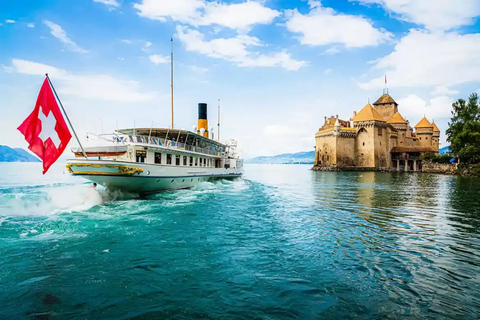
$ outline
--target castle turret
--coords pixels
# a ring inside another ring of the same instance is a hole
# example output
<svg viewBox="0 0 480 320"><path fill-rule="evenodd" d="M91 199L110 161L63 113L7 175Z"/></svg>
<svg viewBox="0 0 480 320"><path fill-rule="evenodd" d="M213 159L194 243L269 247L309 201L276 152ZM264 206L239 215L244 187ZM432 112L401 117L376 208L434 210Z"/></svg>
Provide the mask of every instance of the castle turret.
<svg viewBox="0 0 480 320"><path fill-rule="evenodd" d="M334 135L336 136L340 134L340 126L341 128L339 121L338 116L337 116L334 126Z"/></svg>
<svg viewBox="0 0 480 320"><path fill-rule="evenodd" d="M401 114L397 111L394 115L387 120L387 123L391 125L397 130L398 134L398 146L404 146L408 143L406 143L406 139L408 127L408 122L403 118Z"/></svg>
<svg viewBox="0 0 480 320"><path fill-rule="evenodd" d="M427 147L429 146L433 146L433 129L434 129L432 125L426 118L427 117L423 117L415 127L415 136L417 137L419 146L423 146Z"/></svg>
<svg viewBox="0 0 480 320"><path fill-rule="evenodd" d="M373 104L375 108L385 121L386 121L391 118L394 114L398 112L398 103L386 92Z"/></svg>
<svg viewBox="0 0 480 320"><path fill-rule="evenodd" d="M440 132L439 128L437 126L433 120L432 124L433 128L433 132L432 139L433 139L432 146L436 149L437 153L439 152L439 148Z"/></svg>
<svg viewBox="0 0 480 320"><path fill-rule="evenodd" d="M382 168L387 166L389 156L386 150L388 136L386 131L387 125L386 121L372 105L367 104L361 111L357 113L353 119L354 127L357 131L357 137L355 143L355 155L357 166L365 168Z"/></svg>

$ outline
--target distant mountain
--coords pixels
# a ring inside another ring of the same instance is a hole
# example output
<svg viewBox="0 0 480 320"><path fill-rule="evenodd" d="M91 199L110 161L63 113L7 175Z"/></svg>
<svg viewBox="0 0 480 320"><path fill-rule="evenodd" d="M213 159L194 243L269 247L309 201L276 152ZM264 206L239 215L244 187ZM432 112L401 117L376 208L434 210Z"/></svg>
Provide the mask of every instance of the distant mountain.
<svg viewBox="0 0 480 320"><path fill-rule="evenodd" d="M449 154L451 153L451 150L449 146L447 146L439 149L439 153L440 155Z"/></svg>
<svg viewBox="0 0 480 320"><path fill-rule="evenodd" d="M40 160L25 150L20 148L11 148L7 146L0 145L0 162L40 162Z"/></svg>
<svg viewBox="0 0 480 320"><path fill-rule="evenodd" d="M246 160L246 163L257 164L313 164L315 155L315 151L309 151L307 152L289 153L272 156L261 156Z"/></svg>

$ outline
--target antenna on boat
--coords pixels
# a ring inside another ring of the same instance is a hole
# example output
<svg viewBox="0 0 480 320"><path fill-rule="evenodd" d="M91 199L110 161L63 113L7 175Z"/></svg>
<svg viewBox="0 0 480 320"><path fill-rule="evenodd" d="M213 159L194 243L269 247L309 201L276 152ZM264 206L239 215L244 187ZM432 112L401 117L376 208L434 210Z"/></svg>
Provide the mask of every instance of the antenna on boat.
<svg viewBox="0 0 480 320"><path fill-rule="evenodd" d="M220 99L218 99L218 112L217 117L218 115L217 126L217 142L220 142Z"/></svg>
<svg viewBox="0 0 480 320"><path fill-rule="evenodd" d="M173 77L173 37L171 37L171 128L174 129L174 96Z"/></svg>

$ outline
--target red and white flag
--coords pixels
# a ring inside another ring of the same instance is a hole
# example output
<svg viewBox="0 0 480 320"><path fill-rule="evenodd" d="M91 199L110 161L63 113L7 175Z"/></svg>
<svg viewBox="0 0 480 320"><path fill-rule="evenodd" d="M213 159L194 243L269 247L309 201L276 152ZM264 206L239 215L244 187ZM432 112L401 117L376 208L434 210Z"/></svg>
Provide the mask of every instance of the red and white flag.
<svg viewBox="0 0 480 320"><path fill-rule="evenodd" d="M34 110L17 129L25 136L25 140L29 143L29 149L43 160L43 174L45 174L49 168L58 158L63 152L71 138L71 134L66 123L47 79L45 79L38 96Z"/></svg>

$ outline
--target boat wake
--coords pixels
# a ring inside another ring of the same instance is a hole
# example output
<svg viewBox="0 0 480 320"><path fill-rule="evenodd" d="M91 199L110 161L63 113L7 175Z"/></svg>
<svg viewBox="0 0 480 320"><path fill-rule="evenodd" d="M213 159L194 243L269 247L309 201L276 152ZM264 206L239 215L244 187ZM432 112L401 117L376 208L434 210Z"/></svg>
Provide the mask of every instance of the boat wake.
<svg viewBox="0 0 480 320"><path fill-rule="evenodd" d="M0 216L52 216L62 213L80 211L85 211L95 206L101 205L108 199L109 195L103 190L96 190L89 185L82 184L76 185L69 185L56 184L47 186L23 187L0 189Z"/></svg>
<svg viewBox="0 0 480 320"><path fill-rule="evenodd" d="M0 217L29 216L54 216L65 213L73 213L77 212L94 213L98 211L95 207L121 201L138 199L142 200L162 202L162 206L181 206L188 205L195 201L199 201L203 196L218 192L228 194L241 192L247 187L243 178L234 181L222 180L211 182L203 182L193 188L184 190L172 190L150 195L142 198L139 194L124 192L117 190L111 191L99 186L93 188L92 184L79 183L73 184L57 183L49 185L23 186L0 188Z"/></svg>

